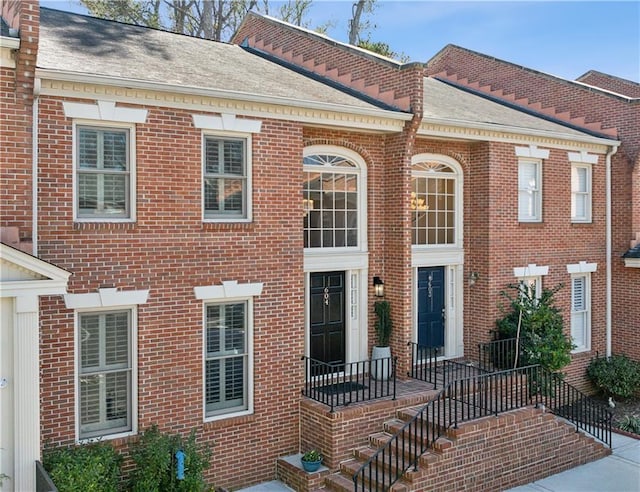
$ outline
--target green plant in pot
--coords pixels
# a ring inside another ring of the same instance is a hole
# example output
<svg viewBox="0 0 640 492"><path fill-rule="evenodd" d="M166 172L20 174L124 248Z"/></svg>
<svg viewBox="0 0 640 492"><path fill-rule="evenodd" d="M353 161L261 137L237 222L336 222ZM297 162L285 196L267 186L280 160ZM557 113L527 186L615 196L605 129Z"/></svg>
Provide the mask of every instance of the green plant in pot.
<svg viewBox="0 0 640 492"><path fill-rule="evenodd" d="M311 450L304 453L301 458L301 462L303 467L305 471L310 472L314 472L318 470L321 465L322 461L322 457L320 453L316 450Z"/></svg>
<svg viewBox="0 0 640 492"><path fill-rule="evenodd" d="M391 353L389 343L392 331L393 325L391 317L391 306L389 301L383 300L374 303L374 310L377 318L375 324L375 328L377 339L377 344L373 347L371 365L371 374L374 379L379 380L386 380L390 377L392 372Z"/></svg>

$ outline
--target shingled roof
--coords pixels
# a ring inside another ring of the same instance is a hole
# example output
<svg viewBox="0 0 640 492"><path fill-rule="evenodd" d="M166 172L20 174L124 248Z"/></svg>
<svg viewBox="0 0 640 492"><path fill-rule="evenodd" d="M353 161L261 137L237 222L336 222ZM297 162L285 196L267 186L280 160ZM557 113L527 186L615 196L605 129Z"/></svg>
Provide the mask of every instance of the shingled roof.
<svg viewBox="0 0 640 492"><path fill-rule="evenodd" d="M377 106L248 52L239 46L143 27L45 8L41 8L40 43L38 57L38 68L66 72L116 78L208 90L267 97L282 100L317 103L348 107L358 110L379 109Z"/></svg>

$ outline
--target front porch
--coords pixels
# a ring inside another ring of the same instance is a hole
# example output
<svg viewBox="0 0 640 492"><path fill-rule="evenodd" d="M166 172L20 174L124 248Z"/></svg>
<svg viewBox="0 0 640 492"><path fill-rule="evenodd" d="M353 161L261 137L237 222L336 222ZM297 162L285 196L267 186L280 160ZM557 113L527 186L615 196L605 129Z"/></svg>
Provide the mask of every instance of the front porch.
<svg viewBox="0 0 640 492"><path fill-rule="evenodd" d="M450 477L448 466L464 461L471 467L481 467L483 460L501 468L501 481L513 481L512 471L495 462L494 454L508 461L514 453L519 460L514 467L528 466L530 456L539 460L538 452L522 448L522 442L544 434L544 446L549 452L559 445L567 452L560 461L564 464L588 461L608 454L609 450L600 443L610 444L610 419L607 410L598 407L587 397L559 378L537 366L514 366L515 340L502 340L479 346L476 361L455 361L439 359L436 351L413 345L410 369L406 375L394 370L390 378L381 381L371 377L371 366L381 361L364 361L332 367L304 357L308 376L300 404L300 450L318 449L324 457L323 469L308 475L300 469L296 456L278 459L277 476L297 490L354 490L356 474L364 490L423 490L421 485L442 486L433 473L446 482ZM477 454L485 441L491 441L492 454ZM546 470L539 470L529 476L529 480L540 478ZM395 358L382 360L397 369Z"/></svg>

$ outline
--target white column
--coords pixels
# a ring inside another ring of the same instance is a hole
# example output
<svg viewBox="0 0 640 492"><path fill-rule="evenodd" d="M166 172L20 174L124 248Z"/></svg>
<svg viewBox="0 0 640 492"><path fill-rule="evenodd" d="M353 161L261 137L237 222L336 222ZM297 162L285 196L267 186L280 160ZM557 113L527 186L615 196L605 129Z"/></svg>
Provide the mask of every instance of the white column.
<svg viewBox="0 0 640 492"><path fill-rule="evenodd" d="M34 295L16 297L16 310L14 322L14 369L15 391L14 395L15 423L14 433L15 443L15 476L14 485L17 492L36 490L35 475L35 461L40 459L40 416L39 393L39 334L38 297Z"/></svg>

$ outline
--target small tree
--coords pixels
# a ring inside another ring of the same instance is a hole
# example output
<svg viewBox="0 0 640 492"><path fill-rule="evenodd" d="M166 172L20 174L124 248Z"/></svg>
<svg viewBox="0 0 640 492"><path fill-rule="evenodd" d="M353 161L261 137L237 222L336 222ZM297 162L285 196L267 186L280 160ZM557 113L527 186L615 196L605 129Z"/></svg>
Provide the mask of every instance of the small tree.
<svg viewBox="0 0 640 492"><path fill-rule="evenodd" d="M377 319L375 323L375 328L377 336L377 347L388 347L393 326L391 316L391 307L389 301L383 300L385 301L378 301L374 303L374 309L377 316Z"/></svg>
<svg viewBox="0 0 640 492"><path fill-rule="evenodd" d="M504 316L496 321L497 328L501 339L510 338L518 338L520 359L518 365L538 364L552 372L557 372L570 363L571 359L570 353L574 346L569 338L563 333L563 318L561 312L555 305L554 294L563 287L559 285L552 289L544 289L538 299L534 289L525 289L518 285L509 285L510 292L502 290L501 295L509 301L509 307L499 306Z"/></svg>

